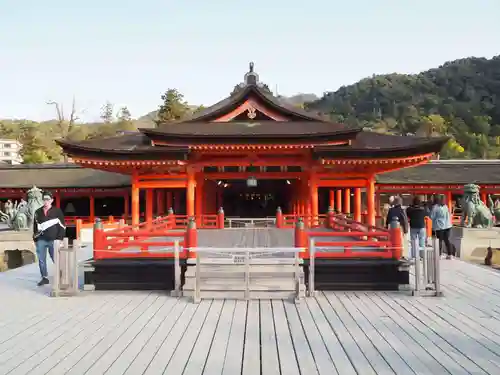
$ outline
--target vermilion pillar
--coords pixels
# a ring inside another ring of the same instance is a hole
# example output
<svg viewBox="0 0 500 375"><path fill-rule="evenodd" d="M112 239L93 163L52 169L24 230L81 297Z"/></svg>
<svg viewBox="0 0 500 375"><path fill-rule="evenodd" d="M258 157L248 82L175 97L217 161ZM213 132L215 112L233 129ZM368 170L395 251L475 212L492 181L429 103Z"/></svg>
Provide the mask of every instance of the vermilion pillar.
<svg viewBox="0 0 500 375"><path fill-rule="evenodd" d="M316 225L317 220L319 213L318 188L316 175L313 173L311 173L309 181L309 189L310 203L312 220L311 225Z"/></svg>
<svg viewBox="0 0 500 375"><path fill-rule="evenodd" d="M355 188L354 191L354 220L358 222L361 222L362 218L361 214L362 206L361 192L361 188Z"/></svg>
<svg viewBox="0 0 500 375"><path fill-rule="evenodd" d="M334 211L335 207L335 193L333 189L330 189L329 192L329 207L331 207Z"/></svg>
<svg viewBox="0 0 500 375"><path fill-rule="evenodd" d="M89 198L89 218L91 223L94 223L95 221L95 200L94 196L91 195Z"/></svg>
<svg viewBox="0 0 500 375"><path fill-rule="evenodd" d="M131 203L132 219L132 225L138 225L140 220L140 213L139 198L140 192L139 194L139 189L135 182L133 182L131 192L131 199L132 205Z"/></svg>
<svg viewBox="0 0 500 375"><path fill-rule="evenodd" d="M446 198L446 203L448 207L450 212L452 212L453 203L452 200L452 192L448 190L445 194Z"/></svg>
<svg viewBox="0 0 500 375"><path fill-rule="evenodd" d="M201 174L198 174L197 178L196 179L195 200L195 205L196 223L198 227L200 227L203 213L203 198L204 180Z"/></svg>
<svg viewBox="0 0 500 375"><path fill-rule="evenodd" d="M154 196L154 190L152 189L146 189L146 222L150 224L153 220L153 208L154 200L153 202Z"/></svg>
<svg viewBox="0 0 500 375"><path fill-rule="evenodd" d="M171 208L173 208L173 204L172 193L171 191L167 191L166 196L166 206L167 210Z"/></svg>
<svg viewBox="0 0 500 375"><path fill-rule="evenodd" d="M196 183L194 173L190 171L188 171L187 177L186 202L186 213L188 217L194 217L195 215L195 187Z"/></svg>
<svg viewBox="0 0 500 375"><path fill-rule="evenodd" d="M481 200L483 203L487 205L487 193L485 192L481 192L480 194Z"/></svg>
<svg viewBox="0 0 500 375"><path fill-rule="evenodd" d="M348 188L347 187L344 191L344 212L347 214L351 213L351 204L350 189Z"/></svg>
<svg viewBox="0 0 500 375"><path fill-rule="evenodd" d="M130 204L129 195L127 194L125 194L123 198L124 198L124 212L125 220L128 220L129 214L129 208Z"/></svg>
<svg viewBox="0 0 500 375"><path fill-rule="evenodd" d="M337 189L336 192L336 211L339 212L343 212L342 209L343 209L342 200L342 191L341 189Z"/></svg>
<svg viewBox="0 0 500 375"><path fill-rule="evenodd" d="M367 199L367 225L375 226L375 179L371 176L367 181L367 187L366 191Z"/></svg>

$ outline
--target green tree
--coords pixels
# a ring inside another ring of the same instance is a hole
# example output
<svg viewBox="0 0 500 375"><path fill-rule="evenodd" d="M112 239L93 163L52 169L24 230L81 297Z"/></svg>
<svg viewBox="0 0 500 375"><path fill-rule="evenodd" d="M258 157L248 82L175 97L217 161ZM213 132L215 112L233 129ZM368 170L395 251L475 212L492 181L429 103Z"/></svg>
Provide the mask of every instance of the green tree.
<svg viewBox="0 0 500 375"><path fill-rule="evenodd" d="M169 89L161 96L162 102L157 113L157 117L156 121L157 126L163 123L173 122L178 121L188 114L189 108L187 104L184 99L184 96L176 89Z"/></svg>

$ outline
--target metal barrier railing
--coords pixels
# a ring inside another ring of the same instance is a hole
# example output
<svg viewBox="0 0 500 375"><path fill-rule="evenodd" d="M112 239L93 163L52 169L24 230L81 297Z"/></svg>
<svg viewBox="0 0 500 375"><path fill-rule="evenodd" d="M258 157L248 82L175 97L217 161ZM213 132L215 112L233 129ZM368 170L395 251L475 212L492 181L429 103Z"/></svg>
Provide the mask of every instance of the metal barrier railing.
<svg viewBox="0 0 500 375"><path fill-rule="evenodd" d="M253 228L258 227L256 228L261 228L276 227L276 217L268 218L246 218L226 217L225 219L228 228L249 228L249 227Z"/></svg>
<svg viewBox="0 0 500 375"><path fill-rule="evenodd" d="M250 279L252 271L250 266L269 265L294 265L295 299L297 303L300 299L300 280L301 270L300 266L301 260L298 253L304 252L306 248L298 248L294 247L286 248L270 248L266 247L246 248L220 248L198 247L190 250L196 252L195 265L195 284L194 289L193 300L196 304L201 301L201 291L202 265L232 266L237 265L244 265L244 296L246 300L250 299L250 293L252 289ZM261 274L265 272L260 267L257 273ZM273 271L268 271L271 275ZM236 271L233 272L241 272L240 270Z"/></svg>
<svg viewBox="0 0 500 375"><path fill-rule="evenodd" d="M429 250L425 245L423 251L419 249L418 240L416 238L411 242L412 252L415 256L413 259L414 263L414 288L412 292L412 296L442 296L440 273L440 261L441 257L439 247L439 241L435 236L432 240L432 246ZM422 265L420 262L422 257Z"/></svg>
<svg viewBox="0 0 500 375"><path fill-rule="evenodd" d="M52 297L67 296L72 296L78 294L79 290L78 281L78 268L77 253L80 248L80 242L77 240L73 241L72 246L69 246L68 238L64 238L61 242L57 241L54 245L54 262L55 268L54 277L51 294Z"/></svg>

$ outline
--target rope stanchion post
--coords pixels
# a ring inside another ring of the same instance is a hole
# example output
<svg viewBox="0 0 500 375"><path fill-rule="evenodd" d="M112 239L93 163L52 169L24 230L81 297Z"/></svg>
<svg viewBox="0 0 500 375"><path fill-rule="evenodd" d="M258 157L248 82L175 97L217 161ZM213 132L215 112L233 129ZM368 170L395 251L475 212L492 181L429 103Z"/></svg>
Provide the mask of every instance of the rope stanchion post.
<svg viewBox="0 0 500 375"><path fill-rule="evenodd" d="M75 240L72 247L69 246L68 238L65 238L61 241L57 241L54 245L54 260L55 268L52 289L50 294L52 297L67 296L72 296L78 294L78 276L77 251L80 247L80 241Z"/></svg>
<svg viewBox="0 0 500 375"><path fill-rule="evenodd" d="M433 268L434 272L435 296L439 297L444 295L441 289L440 268L440 261L441 259L439 247L439 241L436 236L434 239L433 237L433 253L434 261Z"/></svg>
<svg viewBox="0 0 500 375"><path fill-rule="evenodd" d="M420 264L420 250L419 245L418 238L413 238L411 241L412 251L414 255L414 259L413 257L414 262L415 284L413 292L413 296L418 296L420 295L421 285Z"/></svg>
<svg viewBox="0 0 500 375"><path fill-rule="evenodd" d="M224 229L225 225L225 214L223 208L224 207L220 207L217 213L217 229Z"/></svg>
<svg viewBox="0 0 500 375"><path fill-rule="evenodd" d="M310 297L314 297L315 295L315 255L316 251L315 246L315 239L311 237L309 244L309 265L308 286L308 296Z"/></svg>
<svg viewBox="0 0 500 375"><path fill-rule="evenodd" d="M179 240L175 240L174 243L174 289L171 293L171 296L176 297L180 297L182 296L181 285L181 275L180 258L179 260L180 252L180 247Z"/></svg>
<svg viewBox="0 0 500 375"><path fill-rule="evenodd" d="M282 228L283 226L283 214L281 208L282 207L278 207L276 211L276 228Z"/></svg>
<svg viewBox="0 0 500 375"><path fill-rule="evenodd" d="M402 254L403 242L402 228L401 227L399 221L397 217L393 217L391 222L390 225L390 237L393 248L393 258L396 259L400 259Z"/></svg>

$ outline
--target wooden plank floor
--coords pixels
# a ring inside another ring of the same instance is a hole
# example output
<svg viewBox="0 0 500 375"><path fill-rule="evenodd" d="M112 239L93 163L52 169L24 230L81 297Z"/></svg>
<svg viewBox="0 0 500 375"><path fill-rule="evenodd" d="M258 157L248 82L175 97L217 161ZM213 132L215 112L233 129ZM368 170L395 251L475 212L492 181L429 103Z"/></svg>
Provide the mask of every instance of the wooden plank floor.
<svg viewBox="0 0 500 375"><path fill-rule="evenodd" d="M0 375L121 374L205 374L244 375L273 374L363 374L500 374L500 272L454 260L442 260L445 298L414 298L403 293L335 292L322 293L298 305L285 301L256 301L206 300L197 305L186 299L171 298L160 292L103 292L83 293L78 297L54 299L47 296L49 287L35 287L38 277L35 264L0 274Z"/></svg>

